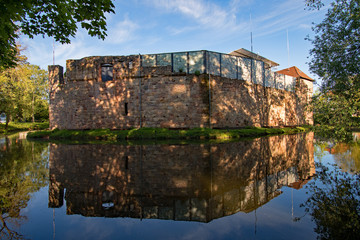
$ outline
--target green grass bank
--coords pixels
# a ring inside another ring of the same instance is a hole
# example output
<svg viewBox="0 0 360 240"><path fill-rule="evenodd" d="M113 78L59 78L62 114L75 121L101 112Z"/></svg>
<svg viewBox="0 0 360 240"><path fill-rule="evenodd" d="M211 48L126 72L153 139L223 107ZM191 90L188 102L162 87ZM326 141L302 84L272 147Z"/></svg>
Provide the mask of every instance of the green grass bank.
<svg viewBox="0 0 360 240"><path fill-rule="evenodd" d="M252 127L240 129L220 129L198 128L183 130L176 130L161 128L145 128L126 130L111 130L107 129L85 130L60 130L56 129L51 131L49 130L37 131L28 133L27 138L32 139L66 140L76 140L85 141L100 140L113 141L136 140L152 140L183 139L187 140L196 139L235 139L247 137L256 137L270 135L292 134L311 130L307 125L302 127L296 127L292 128L288 127L284 128L258 128Z"/></svg>
<svg viewBox="0 0 360 240"><path fill-rule="evenodd" d="M35 123L29 122L22 123L16 122L10 122L7 129L5 129L5 125L4 123L0 123L0 135L5 135L15 133L15 132L26 131L38 130L47 129L49 128L49 122L33 122Z"/></svg>

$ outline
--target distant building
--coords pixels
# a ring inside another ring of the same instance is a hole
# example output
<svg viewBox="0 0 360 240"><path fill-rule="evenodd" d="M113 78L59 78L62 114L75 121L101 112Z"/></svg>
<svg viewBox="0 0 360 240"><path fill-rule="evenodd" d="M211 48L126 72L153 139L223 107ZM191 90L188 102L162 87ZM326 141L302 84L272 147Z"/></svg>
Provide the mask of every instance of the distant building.
<svg viewBox="0 0 360 240"><path fill-rule="evenodd" d="M298 78L306 80L313 82L314 80L308 76L295 66L292 67L277 71L278 74L283 74L289 76Z"/></svg>
<svg viewBox="0 0 360 240"><path fill-rule="evenodd" d="M277 71L278 74L282 74L284 75L293 77L297 79L297 81L301 81L305 83L309 88L313 88L313 84L314 80L304 73L299 69L295 66L292 67ZM308 92L306 101L308 102L311 100L312 96L312 91L310 92Z"/></svg>

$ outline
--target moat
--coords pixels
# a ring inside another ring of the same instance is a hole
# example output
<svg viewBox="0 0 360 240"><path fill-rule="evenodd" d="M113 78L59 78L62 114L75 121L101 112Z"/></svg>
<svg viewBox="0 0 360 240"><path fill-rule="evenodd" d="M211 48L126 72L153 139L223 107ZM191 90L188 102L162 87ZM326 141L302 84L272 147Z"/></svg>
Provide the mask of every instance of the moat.
<svg viewBox="0 0 360 240"><path fill-rule="evenodd" d="M2 222L0 235L2 239L195 239L302 239L316 239L317 234L314 230L316 224L302 206L309 196L307 186L315 182L318 164L335 163L350 174L359 170L358 148L340 144L334 145L315 141L313 132L293 135L275 136L224 143L203 142L174 144L74 144L52 143L19 139L18 135L0 139L1 193Z"/></svg>

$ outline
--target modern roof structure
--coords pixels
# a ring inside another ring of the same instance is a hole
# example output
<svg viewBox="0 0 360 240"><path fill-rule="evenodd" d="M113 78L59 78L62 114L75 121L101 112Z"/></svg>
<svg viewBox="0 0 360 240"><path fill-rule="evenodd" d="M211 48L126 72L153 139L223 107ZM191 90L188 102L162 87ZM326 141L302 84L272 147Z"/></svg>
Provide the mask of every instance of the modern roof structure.
<svg viewBox="0 0 360 240"><path fill-rule="evenodd" d="M242 57L249 58L262 61L266 64L266 67L264 68L269 68L277 66L279 66L279 64L268 59L257 54L247 50L243 48L236 50L229 53L231 55L238 56Z"/></svg>
<svg viewBox="0 0 360 240"><path fill-rule="evenodd" d="M313 79L308 76L295 66L288 68L278 71L277 72L277 73L286 75L294 77L299 77L310 81L314 81L314 79Z"/></svg>

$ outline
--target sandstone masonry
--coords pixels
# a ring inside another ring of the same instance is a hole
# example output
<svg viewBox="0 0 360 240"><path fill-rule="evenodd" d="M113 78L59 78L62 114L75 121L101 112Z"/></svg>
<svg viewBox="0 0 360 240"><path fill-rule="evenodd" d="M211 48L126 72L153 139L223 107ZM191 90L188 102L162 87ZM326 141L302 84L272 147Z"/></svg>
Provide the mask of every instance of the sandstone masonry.
<svg viewBox="0 0 360 240"><path fill-rule="evenodd" d="M101 128L118 129L125 129L143 127L188 128L201 127L224 128L238 128L248 126L276 127L281 126L294 126L308 124L313 124L312 112L306 111L306 106L310 101L313 89L311 81L299 77L295 78L273 73L264 61L205 51L176 53L147 55L88 57L78 60L67 60L65 75L62 67L58 65L49 66L50 92L50 129L97 129ZM289 78L292 83L289 88L283 85Z"/></svg>

